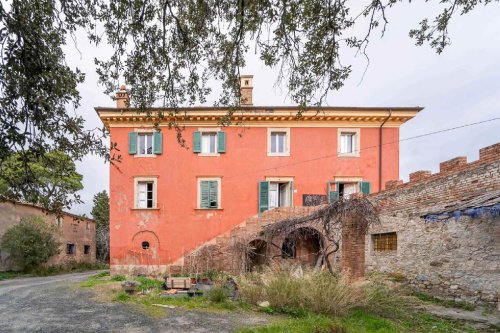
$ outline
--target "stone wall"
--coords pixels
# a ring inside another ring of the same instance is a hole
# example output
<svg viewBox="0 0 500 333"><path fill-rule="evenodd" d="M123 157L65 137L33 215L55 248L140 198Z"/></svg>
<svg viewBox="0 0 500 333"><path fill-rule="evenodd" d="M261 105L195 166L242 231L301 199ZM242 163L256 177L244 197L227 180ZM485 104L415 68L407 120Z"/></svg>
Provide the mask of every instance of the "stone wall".
<svg viewBox="0 0 500 333"><path fill-rule="evenodd" d="M473 218L466 216L439 221L427 220L423 216L436 211L446 211L447 207L463 200L469 200L482 194L500 190L500 143L480 150L480 159L469 164L464 156L441 163L439 173L433 174L428 171L420 171L410 174L410 182L392 181L386 184L387 190L370 196L381 208L381 224L371 229L366 241L366 266L368 271L376 271L393 272L403 274L412 285L437 295L474 302L478 301L497 304L500 290L500 217L493 216ZM374 251L373 234L397 232L397 251Z"/></svg>
<svg viewBox="0 0 500 333"><path fill-rule="evenodd" d="M47 266L52 266L63 265L74 262L78 262L95 263L96 257L96 251L95 236L96 232L95 225L95 221L90 219L83 219L69 213L64 213L60 220L59 228L60 232L58 236L61 243L60 253L52 258L47 262ZM58 221L57 217L53 214L48 214L39 207L28 204L18 203L8 201L4 202L0 202L0 239L7 230L14 225L20 222L21 218L33 215L42 217L47 221L57 225ZM10 260L8 253L0 248L0 271L12 270L16 268ZM67 244L75 244L75 254L66 254L66 248ZM90 245L90 253L84 254L84 245Z"/></svg>

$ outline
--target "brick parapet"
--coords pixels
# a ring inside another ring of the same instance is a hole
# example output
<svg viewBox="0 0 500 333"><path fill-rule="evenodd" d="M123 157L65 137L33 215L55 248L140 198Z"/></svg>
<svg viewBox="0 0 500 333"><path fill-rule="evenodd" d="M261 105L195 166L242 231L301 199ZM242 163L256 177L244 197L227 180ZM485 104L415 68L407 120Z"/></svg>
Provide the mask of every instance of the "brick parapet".
<svg viewBox="0 0 500 333"><path fill-rule="evenodd" d="M403 187L408 187L415 186L424 181L427 183L447 176L469 170L473 170L485 164L489 164L500 161L500 143L496 143L496 144L479 149L479 159L473 162L467 163L467 158L462 156L451 159L440 163L440 172L433 174L429 171L418 171L414 172L409 175L409 182L405 183L400 180L391 180L386 182L386 189L383 191L376 194L383 193L393 190L399 189Z"/></svg>
<svg viewBox="0 0 500 333"><path fill-rule="evenodd" d="M466 157L459 157L440 163L440 173L431 174L427 171L420 171L410 174L410 182L404 183L400 180L394 180L386 183L386 190L371 195L372 199L381 207L383 214L389 214L396 211L400 214L417 214L429 211L430 208L444 208L450 203L470 195L475 192L482 192L491 190L500 189L500 143L480 149L480 158L468 164Z"/></svg>

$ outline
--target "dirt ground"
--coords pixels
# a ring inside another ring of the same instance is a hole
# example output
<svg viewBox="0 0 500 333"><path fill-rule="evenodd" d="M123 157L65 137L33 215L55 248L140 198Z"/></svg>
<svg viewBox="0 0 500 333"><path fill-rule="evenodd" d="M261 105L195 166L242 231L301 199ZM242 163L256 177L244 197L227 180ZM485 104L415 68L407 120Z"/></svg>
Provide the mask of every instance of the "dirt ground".
<svg viewBox="0 0 500 333"><path fill-rule="evenodd" d="M231 332L240 327L261 325L266 324L267 320L265 316L253 316L248 314L234 313L214 313L182 310L178 309L165 309L166 316L159 318L148 316L125 304L97 302L92 299L92 291L74 287L74 283L88 279L86 278L93 273L79 273L48 277L19 279L0 281L0 333L17 332L117 332L133 333L166 332L191 332L195 333L210 332Z"/></svg>

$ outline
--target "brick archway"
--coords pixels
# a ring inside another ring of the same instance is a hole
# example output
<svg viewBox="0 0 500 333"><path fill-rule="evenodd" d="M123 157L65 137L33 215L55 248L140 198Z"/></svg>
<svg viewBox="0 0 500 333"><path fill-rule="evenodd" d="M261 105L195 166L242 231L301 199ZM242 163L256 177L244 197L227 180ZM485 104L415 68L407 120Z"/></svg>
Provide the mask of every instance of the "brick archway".
<svg viewBox="0 0 500 333"><path fill-rule="evenodd" d="M324 247L324 241L321 232L312 227L300 227L290 232L284 239L282 243L282 259L290 260L294 260L298 263L312 267L316 265L319 258L321 249Z"/></svg>

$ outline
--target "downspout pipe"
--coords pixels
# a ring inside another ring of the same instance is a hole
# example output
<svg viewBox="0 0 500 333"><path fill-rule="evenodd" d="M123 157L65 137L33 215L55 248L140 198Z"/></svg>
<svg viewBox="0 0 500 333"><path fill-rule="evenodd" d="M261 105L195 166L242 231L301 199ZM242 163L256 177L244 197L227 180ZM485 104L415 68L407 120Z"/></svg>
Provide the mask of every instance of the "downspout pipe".
<svg viewBox="0 0 500 333"><path fill-rule="evenodd" d="M382 123L379 128L379 193L382 189L382 167L383 149L382 145L383 139L383 127L392 115L392 109L388 109L389 113Z"/></svg>

